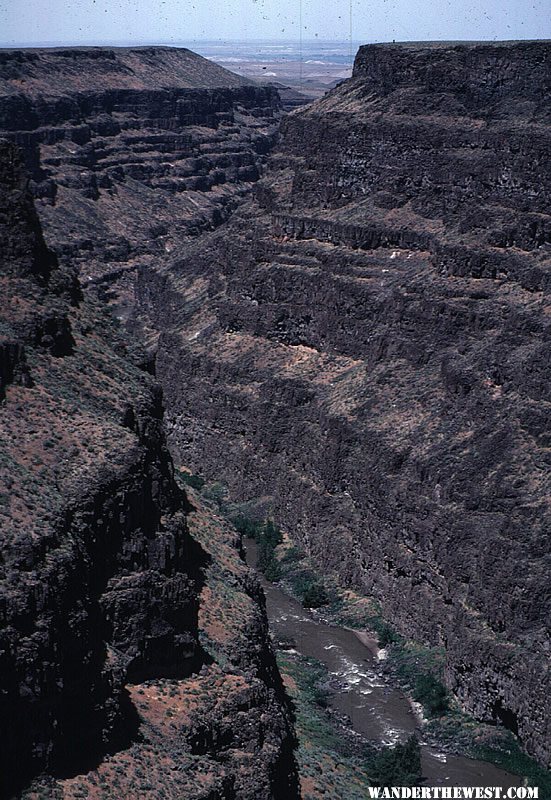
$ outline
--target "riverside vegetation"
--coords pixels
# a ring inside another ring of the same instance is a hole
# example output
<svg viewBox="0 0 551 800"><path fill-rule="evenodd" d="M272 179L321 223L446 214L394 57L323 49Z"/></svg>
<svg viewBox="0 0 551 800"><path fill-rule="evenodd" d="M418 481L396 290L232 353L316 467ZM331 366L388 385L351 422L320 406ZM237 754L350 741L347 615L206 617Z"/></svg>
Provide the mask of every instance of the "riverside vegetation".
<svg viewBox="0 0 551 800"><path fill-rule="evenodd" d="M401 636L383 617L376 601L344 589L333 575L319 576L304 551L292 543L272 518L259 516L262 503L235 504L230 501L227 488L220 482L208 484L201 475L183 473L184 483L199 489L232 524L241 536L255 540L258 546L258 569L268 581L279 584L284 590L299 600L305 608L316 609L327 623L359 630L369 630L376 634L379 647L386 651L385 672L423 709L423 732L426 739L446 750L489 762L524 778L529 786L538 786L541 797L551 799L551 778L548 771L523 752L516 737L508 730L480 723L461 711L443 683L445 653L443 649L427 647ZM327 712L327 672L320 662L279 649L278 664L296 707L299 769L311 773L312 751L330 752L342 765L352 788L346 798L352 799L357 788L362 792L358 775L369 776L372 785L393 785L415 786L421 778L415 768L417 747L415 736L405 744L375 752L342 743L342 724Z"/></svg>
<svg viewBox="0 0 551 800"><path fill-rule="evenodd" d="M309 800L322 796L352 800L364 800L367 786L418 786L422 780L419 744L414 735L407 742L379 750L352 736L342 723L327 707L328 691L326 687L329 677L325 666L314 659L280 649L278 653L278 665L288 692L293 702L295 710L295 725L298 741L297 757L304 800Z"/></svg>
<svg viewBox="0 0 551 800"><path fill-rule="evenodd" d="M345 721L327 706L330 692L328 669L320 662L280 646L277 650L277 663L287 692L293 702L295 728L298 742L297 757L303 799L310 800L324 796L361 800L367 787L391 785L418 786L422 779L419 743L414 735L405 743L379 749L353 734L348 728ZM221 483L207 484L202 476L184 471L178 474L184 485L192 488L218 512L227 518L241 536L256 540L258 547L257 567L270 582L277 582L290 573L288 567L280 559L278 551L287 539L272 518L255 519L228 501L227 491ZM323 583L305 565L293 572L293 591L300 599L305 608L327 608L332 600ZM299 551L287 547L287 564L294 561Z"/></svg>
<svg viewBox="0 0 551 800"><path fill-rule="evenodd" d="M551 777L548 771L523 752L516 737L509 731L480 723L461 711L443 683L445 654L442 649L426 647L403 637L383 618L376 603L342 588L333 577L318 578L307 557L298 547L286 545L283 540L274 552L273 559L278 565L278 579L284 589L295 595L308 608L300 589L305 583L316 586L326 599L320 612L327 622L359 630L372 630L377 636L379 647L386 651L385 672L416 702L422 706L424 719L423 732L426 739L446 750L489 762L526 779L527 785L539 787L540 797L551 798ZM382 771L387 768L393 776L408 768L411 757L412 744L403 752L400 745L393 756L383 751L378 767ZM389 780L386 785L417 785L393 783Z"/></svg>

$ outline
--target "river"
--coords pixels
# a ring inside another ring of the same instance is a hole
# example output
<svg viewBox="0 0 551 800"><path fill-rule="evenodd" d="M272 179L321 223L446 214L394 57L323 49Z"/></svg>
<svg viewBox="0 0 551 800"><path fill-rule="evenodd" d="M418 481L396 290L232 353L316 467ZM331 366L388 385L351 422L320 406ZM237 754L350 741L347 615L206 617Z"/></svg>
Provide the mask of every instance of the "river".
<svg viewBox="0 0 551 800"><path fill-rule="evenodd" d="M324 623L316 613L302 607L300 603L276 586L268 582L259 574L266 597L268 618L271 632L275 640L292 641L297 652L305 656L315 658L326 666L337 689L328 698L328 704L349 718L354 731L379 744L391 745L404 740L413 732L417 732L421 743L422 767L426 785L500 787L504 789L522 785L522 778L508 773L489 763L443 752L423 742L421 722L406 695L400 690L390 685L383 673L376 642L364 633ZM257 544L247 538L244 542L246 548L247 562L253 569L256 564Z"/></svg>

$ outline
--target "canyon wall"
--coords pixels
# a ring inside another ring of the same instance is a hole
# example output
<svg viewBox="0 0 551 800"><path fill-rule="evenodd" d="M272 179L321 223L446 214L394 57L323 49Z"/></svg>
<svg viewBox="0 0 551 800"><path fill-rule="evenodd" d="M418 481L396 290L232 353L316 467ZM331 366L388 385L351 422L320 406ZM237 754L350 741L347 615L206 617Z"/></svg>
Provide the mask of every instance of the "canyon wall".
<svg viewBox="0 0 551 800"><path fill-rule="evenodd" d="M143 796L149 777L157 796L209 800L296 797L292 724L269 640L262 594L241 560L237 538L197 502L192 506L176 477L162 427L163 405L161 388L144 369L146 354L128 339L104 305L89 292L85 299L75 272L59 262L46 245L16 148L0 139L0 282L3 300L0 319L0 797L75 798L85 796Z"/></svg>
<svg viewBox="0 0 551 800"><path fill-rule="evenodd" d="M156 273L141 269L137 296L149 324L161 331L156 369L167 395L169 441L181 461L227 482L236 499L262 498L322 570L338 574L342 581L378 598L384 616L404 634L446 650L446 681L465 710L517 732L527 749L547 763L550 753L548 660L549 656L550 384L549 270L550 260L549 85L551 46L547 43L367 46L359 50L353 77L318 102L283 119L281 140L252 199L220 230L207 234Z"/></svg>
<svg viewBox="0 0 551 800"><path fill-rule="evenodd" d="M10 729L3 732L2 775L15 777L43 764L61 765L89 750L94 752L110 733L121 710L122 676L184 671L198 650L196 591L190 574L189 537L162 432L160 390L125 356L124 343L108 339L107 320L83 303L74 276L63 274L46 247L13 148L4 142L0 150L2 173L2 345L2 520L2 718Z"/></svg>
<svg viewBox="0 0 551 800"><path fill-rule="evenodd" d="M209 478L225 480L236 500L261 499L321 568L378 599L383 613L402 633L447 650L446 681L466 710L517 732L527 749L545 762L550 755L548 654L550 356L549 299L550 215L549 128L550 44L518 43L367 46L359 50L353 76L320 101L286 117L262 181L256 181L275 139L280 104L273 90L253 87L184 51L159 48L2 53L0 61L0 128L23 148L45 233L64 263L78 262L84 285L98 286L157 356L157 377L164 387L169 444L178 460ZM27 380L13 347L4 358L6 374ZM180 57L196 70L193 83L176 64Z"/></svg>
<svg viewBox="0 0 551 800"><path fill-rule="evenodd" d="M83 286L98 284L106 288L108 299L115 299L118 315L127 318L133 309L135 275L139 266L152 267L205 230L213 229L226 220L259 175L259 168L276 135L281 105L276 89L257 86L187 50L166 47L65 49L0 51L0 134L21 147L31 179L31 187L47 236L62 261L80 265Z"/></svg>

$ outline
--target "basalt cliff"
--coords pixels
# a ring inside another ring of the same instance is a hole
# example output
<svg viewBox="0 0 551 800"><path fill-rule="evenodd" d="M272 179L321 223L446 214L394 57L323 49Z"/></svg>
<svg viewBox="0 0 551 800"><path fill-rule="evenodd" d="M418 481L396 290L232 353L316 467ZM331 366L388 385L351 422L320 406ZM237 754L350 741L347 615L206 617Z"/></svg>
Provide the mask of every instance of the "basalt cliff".
<svg viewBox="0 0 551 800"><path fill-rule="evenodd" d="M162 428L162 389L145 370L147 355L127 338L103 304L89 292L85 298L74 271L63 265L46 245L18 153L11 143L0 139L0 281L3 299L0 323L0 796L33 798L124 797L194 798L205 800L297 797L291 719L269 639L262 593L241 558L235 534L198 501L187 497L175 473Z"/></svg>
<svg viewBox="0 0 551 800"><path fill-rule="evenodd" d="M357 54L353 77L319 101L284 118L275 144L280 106L275 90L252 86L210 64L193 88L178 63L198 64L185 51L157 48L116 51L95 49L0 53L0 130L23 149L46 238L64 265L78 263L83 287L99 288L156 360L156 378L164 388L167 441L177 462L227 484L234 500L261 500L323 571L377 599L386 619L405 635L446 650L446 682L466 711L516 732L527 750L547 764L551 752L548 606L551 439L549 285L551 241L550 111L551 45L546 42L365 46ZM5 357L12 385L28 380L19 355ZM194 626L184 633L191 652ZM212 635L223 636L213 620Z"/></svg>
<svg viewBox="0 0 551 800"><path fill-rule="evenodd" d="M146 268L182 248L202 231L214 228L226 220L259 176L259 168L276 135L281 103L275 88L257 86L185 49L162 47L134 48L66 48L46 50L0 50L0 133L22 148L33 191L46 232L61 260L80 265L83 285L97 284L116 292L118 314L126 317L133 305L135 275L139 267Z"/></svg>
<svg viewBox="0 0 551 800"><path fill-rule="evenodd" d="M551 439L549 287L551 243L549 148L551 143L549 108L551 46L547 43L462 46L367 46L358 51L353 78L318 102L283 119L280 141L253 198L222 229L206 235L156 272L139 272L138 303L148 324L161 331L156 366L167 396L169 440L179 459L226 481L236 499L264 498L322 570L378 599L384 614L403 634L446 649L446 682L465 709L482 719L510 728L544 763L549 761L549 560Z"/></svg>

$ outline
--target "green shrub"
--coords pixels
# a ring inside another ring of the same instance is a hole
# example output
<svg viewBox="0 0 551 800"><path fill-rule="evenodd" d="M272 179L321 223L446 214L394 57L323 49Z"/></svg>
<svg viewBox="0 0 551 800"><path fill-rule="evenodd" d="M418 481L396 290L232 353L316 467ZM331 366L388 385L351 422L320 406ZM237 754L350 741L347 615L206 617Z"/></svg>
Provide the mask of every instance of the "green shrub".
<svg viewBox="0 0 551 800"><path fill-rule="evenodd" d="M185 484L198 491L202 490L205 484L205 479L199 475L183 472L180 473L181 477Z"/></svg>
<svg viewBox="0 0 551 800"><path fill-rule="evenodd" d="M405 786L410 787L419 785L422 776L421 771L421 760L419 742L414 734L403 744L398 744L391 748L384 748L375 755L368 766L369 777L373 785L378 787L393 786Z"/></svg>
<svg viewBox="0 0 551 800"><path fill-rule="evenodd" d="M432 673L422 673L416 678L413 690L414 699L422 704L428 716L432 717L441 715L448 710L448 701L446 688Z"/></svg>
<svg viewBox="0 0 551 800"><path fill-rule="evenodd" d="M277 525L276 526L272 520L266 520L260 535L262 540L266 541L274 550L276 546L282 543L283 539L281 531Z"/></svg>
<svg viewBox="0 0 551 800"><path fill-rule="evenodd" d="M224 505L228 494L227 486L219 482L211 483L203 489L202 493L205 498L215 503L220 509Z"/></svg>
<svg viewBox="0 0 551 800"><path fill-rule="evenodd" d="M257 567L265 576L271 582L279 580L281 576L281 567L275 555L275 549L283 540L280 528L270 519L262 521L252 519L240 512L229 517L236 530L245 537L255 539L258 544Z"/></svg>
<svg viewBox="0 0 551 800"><path fill-rule="evenodd" d="M259 545L258 552L257 568L264 574L267 580L272 581L280 580L281 574L281 568L275 554L275 549L282 541L282 535L280 530L271 520L267 520L259 526L255 526L255 537Z"/></svg>
<svg viewBox="0 0 551 800"><path fill-rule="evenodd" d="M399 678L410 690L415 700L422 704L428 717L439 717L448 711L448 702L447 691L440 677L443 669L444 655L441 649L432 648L430 649L399 639L398 645L392 649L390 661Z"/></svg>
<svg viewBox="0 0 551 800"><path fill-rule="evenodd" d="M291 564L296 563L300 561L304 558L304 554L302 550L295 546L290 546L285 552L282 557L281 561L287 564Z"/></svg>
<svg viewBox="0 0 551 800"><path fill-rule="evenodd" d="M309 588L317 579L315 574L310 569L301 568L290 575L290 579L292 587L294 593L300 597L302 597Z"/></svg>
<svg viewBox="0 0 551 800"><path fill-rule="evenodd" d="M327 605L329 602L329 597L325 588L321 582L317 581L312 581L305 589L302 594L302 605L307 608L318 608Z"/></svg>
<svg viewBox="0 0 551 800"><path fill-rule="evenodd" d="M280 580L282 571L278 561L273 556L268 562L266 566L263 571L264 575L267 581L274 582Z"/></svg>
<svg viewBox="0 0 551 800"><path fill-rule="evenodd" d="M254 520L240 513L230 517L230 520L238 532L247 538L252 538L258 541L264 525L263 521Z"/></svg>
<svg viewBox="0 0 551 800"><path fill-rule="evenodd" d="M377 633L379 647L384 648L399 641L400 637L396 633L387 623L375 617L371 622L372 626Z"/></svg>
<svg viewBox="0 0 551 800"><path fill-rule="evenodd" d="M300 668L301 688L303 692L305 700L312 704L327 709L330 693L326 686L329 676L326 666L315 659L302 656L300 660Z"/></svg>

